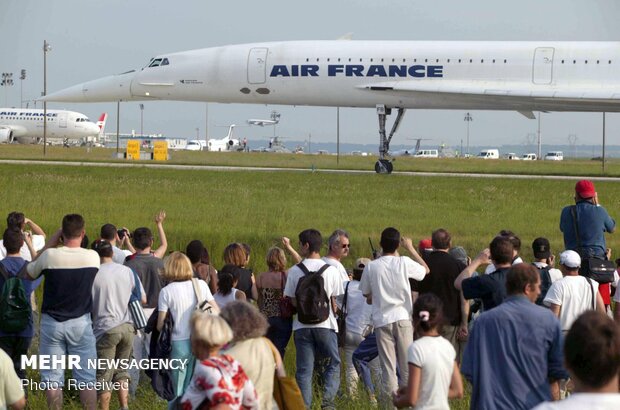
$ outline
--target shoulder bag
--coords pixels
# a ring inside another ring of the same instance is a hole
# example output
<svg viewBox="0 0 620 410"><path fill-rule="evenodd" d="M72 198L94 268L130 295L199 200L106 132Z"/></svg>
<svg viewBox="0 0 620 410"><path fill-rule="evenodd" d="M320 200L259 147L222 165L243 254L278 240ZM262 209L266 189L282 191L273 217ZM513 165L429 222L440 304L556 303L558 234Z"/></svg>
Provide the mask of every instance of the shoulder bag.
<svg viewBox="0 0 620 410"><path fill-rule="evenodd" d="M140 330L145 328L147 324L147 320L145 316L141 301L141 292L140 288L141 284L140 280L136 272L132 269L131 269L134 276L135 285L128 306L129 312L135 329Z"/></svg>
<svg viewBox="0 0 620 410"><path fill-rule="evenodd" d="M198 279L194 278L191 279L194 292L196 297L197 303L194 310L198 310L202 312L206 312L210 314L213 314L212 306L203 298L202 299L202 294L199 287Z"/></svg>
<svg viewBox="0 0 620 410"><path fill-rule="evenodd" d="M578 223L575 204L571 208L571 213L573 220L574 229L576 236L577 244L580 255L582 255L582 261L579 273L584 276L592 279L601 284L606 284L614 281L614 274L616 267L612 261L605 259L593 257L586 257L582 246L578 227Z"/></svg>
<svg viewBox="0 0 620 410"><path fill-rule="evenodd" d="M284 278L284 272L280 272L281 278L281 284L282 296L279 302L280 312L280 316L283 318L292 318L296 311L293 305L291 300L288 296L284 296L285 281Z"/></svg>
<svg viewBox="0 0 620 410"><path fill-rule="evenodd" d="M338 347L344 347L345 343L346 331L346 320L348 313L347 309L348 293L348 288L350 281L346 284L342 306L337 317L338 333L337 332L338 340Z"/></svg>
<svg viewBox="0 0 620 410"><path fill-rule="evenodd" d="M280 377L276 370L274 373L273 397L278 406L279 410L296 410L305 408L303 397L295 379L289 376ZM263 340L270 346L277 367L278 360L277 359L278 355L277 350L273 344L269 339L263 337Z"/></svg>

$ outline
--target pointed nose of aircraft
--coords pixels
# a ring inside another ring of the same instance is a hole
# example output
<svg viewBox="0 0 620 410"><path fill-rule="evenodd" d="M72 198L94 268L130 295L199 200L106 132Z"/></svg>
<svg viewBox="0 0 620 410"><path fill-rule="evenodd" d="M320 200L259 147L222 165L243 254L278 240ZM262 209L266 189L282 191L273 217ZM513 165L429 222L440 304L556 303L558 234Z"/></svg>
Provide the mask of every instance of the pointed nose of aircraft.
<svg viewBox="0 0 620 410"><path fill-rule="evenodd" d="M103 102L126 101L132 100L131 89L131 83L136 74L135 70L125 73L106 77L76 85L47 95L41 98L42 101L66 102Z"/></svg>

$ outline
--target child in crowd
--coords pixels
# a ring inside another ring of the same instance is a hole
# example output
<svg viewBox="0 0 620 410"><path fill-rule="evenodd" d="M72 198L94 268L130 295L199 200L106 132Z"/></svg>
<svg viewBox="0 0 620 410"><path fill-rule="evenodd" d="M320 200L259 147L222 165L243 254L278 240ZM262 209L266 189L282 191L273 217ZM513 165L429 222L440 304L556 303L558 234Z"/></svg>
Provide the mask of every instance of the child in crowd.
<svg viewBox="0 0 620 410"><path fill-rule="evenodd" d="M181 408L185 410L200 409L258 409L258 402L253 383L247 376L240 364L230 356L225 354L219 354L220 349L233 339L233 333L226 321L219 316L197 311L191 317L191 339L192 351L197 360L194 373L189 385L181 400Z"/></svg>
<svg viewBox="0 0 620 410"><path fill-rule="evenodd" d="M441 299L431 293L427 293L420 296L415 302L413 312L413 319L415 327L415 333L418 337L408 349L409 377L407 386L402 388L394 395L393 404L399 408L412 406L416 409L442 409L449 410L448 398L459 398L463 396L463 386L461 376L456 361L456 352L449 341L440 336L440 330L443 320L443 311Z"/></svg>
<svg viewBox="0 0 620 410"><path fill-rule="evenodd" d="M230 264L226 264L218 274L218 290L215 294L214 297L220 309L222 308L232 301L239 300L246 301L246 296L244 292L236 288L238 284L241 272L237 266Z"/></svg>

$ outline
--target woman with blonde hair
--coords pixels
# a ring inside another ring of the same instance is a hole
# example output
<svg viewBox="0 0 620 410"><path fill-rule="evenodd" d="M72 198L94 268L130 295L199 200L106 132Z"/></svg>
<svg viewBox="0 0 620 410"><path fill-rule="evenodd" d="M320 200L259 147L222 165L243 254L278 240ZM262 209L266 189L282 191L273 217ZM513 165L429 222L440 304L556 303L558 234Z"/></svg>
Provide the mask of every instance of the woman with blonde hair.
<svg viewBox="0 0 620 410"><path fill-rule="evenodd" d="M286 308L286 304L290 302L286 300L283 292L287 278L286 267L287 261L284 251L278 247L272 247L267 251L266 261L269 271L260 274L257 280L258 294L258 306L260 311L267 319L269 326L266 336L276 347L281 356L284 357L286 347L289 341L292 331L292 310Z"/></svg>
<svg viewBox="0 0 620 410"><path fill-rule="evenodd" d="M225 320L219 316L197 311L191 316L191 344L193 353L197 359L193 376L186 391L181 399L181 408L186 409L258 409L257 395L252 382L248 377L239 363L229 355L219 353L220 349L233 339L233 332Z"/></svg>
<svg viewBox="0 0 620 410"><path fill-rule="evenodd" d="M249 256L242 243L231 243L225 248L223 257L225 264L229 264L237 266L240 270L240 277L236 288L244 292L244 293L248 299L256 301L258 297L258 293L256 285L256 281L253 272L246 266L249 260Z"/></svg>
<svg viewBox="0 0 620 410"><path fill-rule="evenodd" d="M168 284L160 291L158 302L158 314L157 329L161 331L167 314L172 315L174 324L171 336L172 346L170 358L187 360L187 365L182 369L172 369L171 373L177 396L181 395L189 383L194 368L194 359L191 352L190 335L190 318L199 301L196 294L198 291L200 296L200 302L206 301L217 311L217 306L207 284L201 280L193 279L193 271L191 263L187 256L180 252L173 252L164 262L164 268L161 279Z"/></svg>

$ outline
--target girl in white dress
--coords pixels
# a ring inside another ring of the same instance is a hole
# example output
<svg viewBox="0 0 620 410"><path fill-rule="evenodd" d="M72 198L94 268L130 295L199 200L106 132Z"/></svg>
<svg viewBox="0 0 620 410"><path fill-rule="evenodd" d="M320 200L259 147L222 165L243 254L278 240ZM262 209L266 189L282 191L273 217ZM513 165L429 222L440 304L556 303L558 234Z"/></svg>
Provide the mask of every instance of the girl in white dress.
<svg viewBox="0 0 620 410"><path fill-rule="evenodd" d="M412 406L416 409L433 409L450 410L448 398L461 398L463 394L463 388L461 376L456 361L456 352L448 340L440 336L440 328L443 322L443 309L441 300L432 293L427 293L420 296L414 305L413 312L413 321L417 338L409 348L408 353L409 377L407 385L394 394L393 402L395 406L399 408Z"/></svg>

